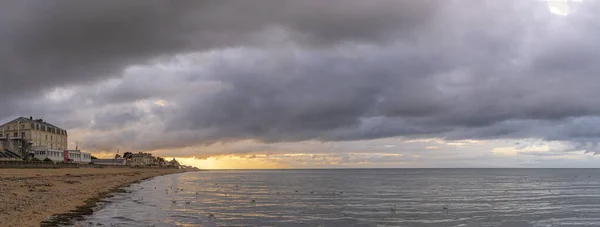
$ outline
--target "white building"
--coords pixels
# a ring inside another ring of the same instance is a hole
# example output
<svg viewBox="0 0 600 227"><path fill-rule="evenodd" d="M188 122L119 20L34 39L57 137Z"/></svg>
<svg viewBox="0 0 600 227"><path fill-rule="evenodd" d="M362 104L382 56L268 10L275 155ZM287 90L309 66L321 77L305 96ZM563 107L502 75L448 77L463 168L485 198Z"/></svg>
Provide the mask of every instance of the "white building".
<svg viewBox="0 0 600 227"><path fill-rule="evenodd" d="M37 159L42 161L48 159L49 159L53 162L78 163L81 164L89 164L91 161L91 153L82 152L79 150L64 150L42 149L35 149L29 152L33 154L33 157Z"/></svg>

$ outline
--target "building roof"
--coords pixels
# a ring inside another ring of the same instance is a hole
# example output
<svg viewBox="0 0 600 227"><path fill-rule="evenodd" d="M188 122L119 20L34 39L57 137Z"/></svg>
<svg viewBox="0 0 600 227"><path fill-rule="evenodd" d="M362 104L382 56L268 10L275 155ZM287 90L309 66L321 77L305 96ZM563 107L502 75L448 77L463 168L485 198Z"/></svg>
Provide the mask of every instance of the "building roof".
<svg viewBox="0 0 600 227"><path fill-rule="evenodd" d="M9 150L3 149L5 150L0 150L0 159L22 159L22 156Z"/></svg>
<svg viewBox="0 0 600 227"><path fill-rule="evenodd" d="M125 162L125 159L94 159L90 161L92 161L92 163L121 163Z"/></svg>
<svg viewBox="0 0 600 227"><path fill-rule="evenodd" d="M131 157L152 157L152 155L148 153L136 153L131 155L133 156Z"/></svg>
<svg viewBox="0 0 600 227"><path fill-rule="evenodd" d="M1 125L0 126L1 127L5 126L5 125L19 122L22 123L34 123L47 126L47 127L59 129L65 131L65 136L66 134L66 130L63 129L52 124L46 122L41 119L33 119L33 117L28 118L24 117L19 117L17 118ZM61 133L56 133L59 134Z"/></svg>

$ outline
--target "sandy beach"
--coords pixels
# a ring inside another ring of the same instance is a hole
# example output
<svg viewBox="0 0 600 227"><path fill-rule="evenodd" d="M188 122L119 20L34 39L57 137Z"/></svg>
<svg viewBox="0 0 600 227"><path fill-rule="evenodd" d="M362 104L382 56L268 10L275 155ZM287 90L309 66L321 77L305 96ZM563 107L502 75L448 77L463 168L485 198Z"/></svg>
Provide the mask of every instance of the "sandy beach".
<svg viewBox="0 0 600 227"><path fill-rule="evenodd" d="M127 168L67 168L65 169L1 169L0 174L0 226L40 226L40 223L52 215L66 213L86 204L85 201L105 194L118 188L136 181L156 176L181 172L183 170L173 169L149 169Z"/></svg>

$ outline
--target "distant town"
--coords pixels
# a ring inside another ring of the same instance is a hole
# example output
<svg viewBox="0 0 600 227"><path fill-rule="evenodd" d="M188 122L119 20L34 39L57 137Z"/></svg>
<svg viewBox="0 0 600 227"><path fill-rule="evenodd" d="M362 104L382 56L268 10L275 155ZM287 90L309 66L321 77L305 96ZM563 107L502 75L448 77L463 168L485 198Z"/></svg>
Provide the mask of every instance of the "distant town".
<svg viewBox="0 0 600 227"><path fill-rule="evenodd" d="M21 117L0 125L0 164L2 161L23 162L42 162L56 164L72 164L112 166L153 167L186 168L194 168L187 166L183 166L174 158L171 160L166 160L162 157L156 157L149 153L139 152L125 152L120 155L118 151L113 158L107 159L99 159L95 157L90 153L82 151L78 146L73 150L68 149L68 131L47 122L42 119Z"/></svg>

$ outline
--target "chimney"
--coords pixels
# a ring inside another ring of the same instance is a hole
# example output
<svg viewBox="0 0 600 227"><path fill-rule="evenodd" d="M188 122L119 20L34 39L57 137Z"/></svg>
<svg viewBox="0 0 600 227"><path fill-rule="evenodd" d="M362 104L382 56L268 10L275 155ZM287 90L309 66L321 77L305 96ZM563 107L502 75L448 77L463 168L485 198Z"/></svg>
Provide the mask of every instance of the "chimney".
<svg viewBox="0 0 600 227"><path fill-rule="evenodd" d="M34 117L30 116L30 120L33 120L33 118Z"/></svg>

